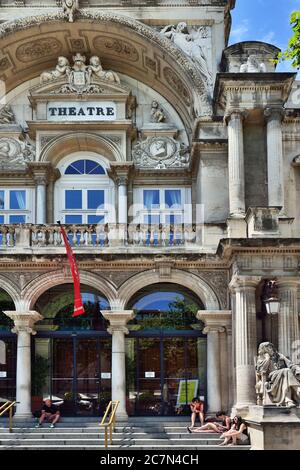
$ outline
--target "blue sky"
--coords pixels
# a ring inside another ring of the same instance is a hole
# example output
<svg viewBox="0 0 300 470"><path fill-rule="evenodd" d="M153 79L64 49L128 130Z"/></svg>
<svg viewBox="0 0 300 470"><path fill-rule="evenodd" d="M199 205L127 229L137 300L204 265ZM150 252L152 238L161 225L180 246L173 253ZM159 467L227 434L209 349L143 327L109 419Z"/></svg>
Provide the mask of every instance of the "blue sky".
<svg viewBox="0 0 300 470"><path fill-rule="evenodd" d="M236 7L232 12L233 22L229 44L250 40L259 40L273 44L282 49L285 49L292 32L289 20L291 11L300 10L300 0L236 0ZM291 66L287 63L283 63L278 66L278 71L291 71Z"/></svg>

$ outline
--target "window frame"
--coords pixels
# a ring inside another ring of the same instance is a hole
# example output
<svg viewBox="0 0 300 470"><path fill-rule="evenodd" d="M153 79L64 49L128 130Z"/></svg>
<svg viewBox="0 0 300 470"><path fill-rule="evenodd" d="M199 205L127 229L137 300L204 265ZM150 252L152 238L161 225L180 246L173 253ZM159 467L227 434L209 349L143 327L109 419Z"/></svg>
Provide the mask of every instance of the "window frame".
<svg viewBox="0 0 300 470"><path fill-rule="evenodd" d="M1 225L18 225L22 223L34 223L34 216L35 212L34 203L34 188L22 187L4 187L0 186L0 191L4 191L4 209L0 209L0 216L4 216L4 222L2 223L0 222ZM25 209L10 209L10 191L25 191L25 196L26 200ZM18 216L16 215L25 216L25 222L21 222L13 223L10 222L10 216Z"/></svg>
<svg viewBox="0 0 300 470"><path fill-rule="evenodd" d="M134 216L139 224L149 225L145 221L145 217L151 216L151 215L160 217L160 224L166 224L166 217L169 215L181 216L182 223L190 224L192 221L191 211L186 211L186 205L191 204L191 186L163 186L159 187L145 186L134 188ZM165 198L165 190L179 190L181 193L181 208L173 208L166 207ZM158 208L155 206L152 210L148 210L144 204L144 190L159 190L159 199L160 203ZM142 200L142 204L137 202Z"/></svg>

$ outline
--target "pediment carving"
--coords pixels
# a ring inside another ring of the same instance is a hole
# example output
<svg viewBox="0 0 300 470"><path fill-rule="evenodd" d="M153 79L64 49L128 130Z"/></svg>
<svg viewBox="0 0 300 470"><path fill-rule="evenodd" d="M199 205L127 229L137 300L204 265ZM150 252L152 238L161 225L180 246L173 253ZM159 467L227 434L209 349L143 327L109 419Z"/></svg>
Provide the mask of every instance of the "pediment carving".
<svg viewBox="0 0 300 470"><path fill-rule="evenodd" d="M86 57L78 52L73 58L73 65L70 65L69 59L62 56L58 57L57 65L54 70L46 71L41 74L40 79L40 84L32 89L31 95L40 95L44 94L55 95L63 95L82 94L86 95L105 94L129 94L128 88L120 84L120 79L117 73L111 70L103 70L99 57L94 55L89 60L89 64L86 64Z"/></svg>

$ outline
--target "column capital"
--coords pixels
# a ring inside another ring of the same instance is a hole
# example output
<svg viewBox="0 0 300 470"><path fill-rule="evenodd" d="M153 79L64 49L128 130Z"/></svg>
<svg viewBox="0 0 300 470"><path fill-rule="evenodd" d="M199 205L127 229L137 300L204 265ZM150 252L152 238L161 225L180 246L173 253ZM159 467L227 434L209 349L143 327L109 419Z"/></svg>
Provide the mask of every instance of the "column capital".
<svg viewBox="0 0 300 470"><path fill-rule="evenodd" d="M110 165L110 169L108 170L108 174L119 186L122 185L127 185L130 178L132 174L134 167L134 166L133 162L126 162L122 163L118 162L112 162Z"/></svg>
<svg viewBox="0 0 300 470"><path fill-rule="evenodd" d="M103 310L105 311L101 311L101 312L105 319L109 321L110 325L108 329L108 331L111 335L114 331L121 331L125 334L128 334L128 330L126 326L128 322L129 321L134 318L135 314L136 313L132 310L117 310L113 311L109 310Z"/></svg>
<svg viewBox="0 0 300 470"><path fill-rule="evenodd" d="M203 333L206 334L217 333L221 333L225 332L225 328L220 326L216 326L210 325L211 326L207 326L203 329Z"/></svg>
<svg viewBox="0 0 300 470"><path fill-rule="evenodd" d="M246 109L236 108L229 108L226 112L224 116L224 121L228 126L229 121L234 120L244 121L247 118L248 112Z"/></svg>
<svg viewBox="0 0 300 470"><path fill-rule="evenodd" d="M49 162L30 162L29 161L28 166L33 177L37 185L47 185L49 181L50 174L52 173L53 168L51 163Z"/></svg>
<svg viewBox="0 0 300 470"><path fill-rule="evenodd" d="M36 331L32 328L37 321L41 321L44 317L36 311L29 311L25 312L15 311L5 311L2 312L14 321L14 326L12 330L13 333L26 332L35 335Z"/></svg>
<svg viewBox="0 0 300 470"><path fill-rule="evenodd" d="M237 291L247 289L255 289L258 285L261 282L262 278L261 276L250 276L238 275L234 275L231 280L229 284L229 290L235 292L233 291Z"/></svg>
<svg viewBox="0 0 300 470"><path fill-rule="evenodd" d="M275 120L282 121L285 115L285 109L281 106L276 106L272 107L268 107L264 109L264 115L267 121Z"/></svg>
<svg viewBox="0 0 300 470"><path fill-rule="evenodd" d="M279 289L283 289L287 288L291 289L293 288L298 289L298 288L300 285L300 278L298 277L286 276L288 277L282 277L276 278L276 283Z"/></svg>
<svg viewBox="0 0 300 470"><path fill-rule="evenodd" d="M206 329L207 332L212 332L215 330L219 332L223 332L229 326L231 326L232 318L232 314L231 310L199 310L196 315L197 319L203 321L205 325L204 334Z"/></svg>

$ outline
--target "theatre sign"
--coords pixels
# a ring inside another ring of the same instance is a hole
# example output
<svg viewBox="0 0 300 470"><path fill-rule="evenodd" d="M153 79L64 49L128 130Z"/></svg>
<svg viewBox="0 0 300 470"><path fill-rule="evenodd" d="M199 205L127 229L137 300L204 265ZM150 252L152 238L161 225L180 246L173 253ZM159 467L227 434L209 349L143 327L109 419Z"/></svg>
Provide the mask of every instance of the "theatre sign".
<svg viewBox="0 0 300 470"><path fill-rule="evenodd" d="M117 116L116 103L104 101L77 101L59 102L53 101L47 103L47 121L63 121L61 122L69 121L112 121L116 120Z"/></svg>

